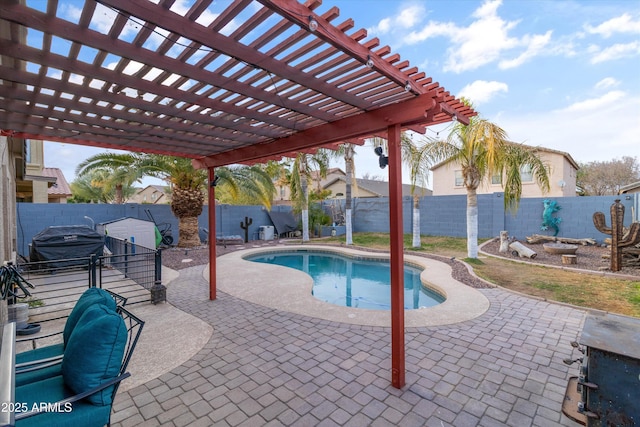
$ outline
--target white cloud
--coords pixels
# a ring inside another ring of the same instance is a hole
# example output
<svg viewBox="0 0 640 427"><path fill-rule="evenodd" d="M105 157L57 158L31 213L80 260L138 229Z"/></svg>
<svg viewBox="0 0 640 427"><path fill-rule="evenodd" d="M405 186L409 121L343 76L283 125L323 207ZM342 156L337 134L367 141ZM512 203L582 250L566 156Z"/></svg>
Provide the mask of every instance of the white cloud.
<svg viewBox="0 0 640 427"><path fill-rule="evenodd" d="M611 91L600 97L577 102L559 110L556 111L561 112L593 112L602 110L605 107L611 106L621 99L625 97L626 94L622 91Z"/></svg>
<svg viewBox="0 0 640 427"><path fill-rule="evenodd" d="M601 50L596 46L590 46L589 51L594 54L590 62L593 64L629 57L640 55L640 42L636 41L630 43L622 44L618 43Z"/></svg>
<svg viewBox="0 0 640 427"><path fill-rule="evenodd" d="M473 102L474 106L490 101L493 97L502 92L507 93L508 91L508 86L505 82L477 80L461 89L457 96L467 98Z"/></svg>
<svg viewBox="0 0 640 427"><path fill-rule="evenodd" d="M626 13L618 17L606 21L594 27L588 24L584 26L586 32L592 34L597 34L607 38L617 33L640 34L640 19L633 20L632 16Z"/></svg>
<svg viewBox="0 0 640 427"><path fill-rule="evenodd" d="M550 30L543 35L525 36L522 41L526 47L525 51L515 58L510 60L503 60L499 62L499 69L509 69L517 67L528 61L530 59L542 53L547 47L551 39L552 31Z"/></svg>
<svg viewBox="0 0 640 427"><path fill-rule="evenodd" d="M504 112L496 122L507 131L512 140L529 144L568 152L577 162L584 162L617 158L624 156L640 157L637 137L640 133L640 121L637 116L640 109L640 97L628 95L620 91L613 91L601 97L586 100L551 111L542 111L525 115L516 115L510 112Z"/></svg>
<svg viewBox="0 0 640 427"><path fill-rule="evenodd" d="M551 41L552 31L548 31L543 34L526 34L521 37L510 36L510 32L517 27L520 21L505 21L498 14L498 10L502 3L500 0L484 1L484 3L471 14L475 19L468 27L462 27L450 22L437 22L431 21L421 29L415 30L407 34L404 41L408 44L416 44L433 37L443 36L450 39L451 44L447 51L447 58L443 70L458 73L475 69L492 62L499 61L499 67L503 69L513 68L521 65L532 58L543 53L556 52L556 48L550 50L549 45ZM522 50L514 59L499 60L507 52L515 51L518 49Z"/></svg>
<svg viewBox="0 0 640 427"><path fill-rule="evenodd" d="M379 21L377 25L368 29L368 32L372 34L379 34L400 33L405 34L408 29L412 28L420 22L421 22L425 14L424 6L420 3L405 5L398 13L393 16L385 18Z"/></svg>
<svg viewBox="0 0 640 427"><path fill-rule="evenodd" d="M614 78L610 77L608 77L603 79L596 83L595 88L598 89L605 89L618 86L620 82Z"/></svg>

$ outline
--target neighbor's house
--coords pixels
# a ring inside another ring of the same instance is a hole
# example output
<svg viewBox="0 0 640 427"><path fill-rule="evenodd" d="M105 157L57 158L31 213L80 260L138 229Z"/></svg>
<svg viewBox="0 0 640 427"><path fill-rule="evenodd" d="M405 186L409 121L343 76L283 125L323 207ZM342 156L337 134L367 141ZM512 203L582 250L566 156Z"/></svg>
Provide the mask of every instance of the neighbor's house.
<svg viewBox="0 0 640 427"><path fill-rule="evenodd" d="M565 197L576 196L576 174L579 167L571 155L565 152L539 147L530 147L537 149L539 156L546 165L548 169L550 188L549 192L543 193L541 189L537 184L530 170L521 169L522 188L522 197ZM466 195L467 191L464 185L461 164L446 160L432 167L433 177L433 196L448 195ZM484 181L477 190L477 194L489 194L503 192L502 181L503 177L496 175Z"/></svg>
<svg viewBox="0 0 640 427"><path fill-rule="evenodd" d="M316 171L312 173L313 188L332 191L329 198L336 199L344 199L346 196L346 189L347 177L345 172L339 168L332 168L327 171L327 176L321 179ZM389 193L389 183L386 181L356 178L356 186L352 186L352 198L365 198L388 197ZM415 187L414 194L420 197L425 196L430 196L432 192L427 188ZM405 197L411 196L411 186L407 184L402 184L402 195Z"/></svg>
<svg viewBox="0 0 640 427"><path fill-rule="evenodd" d="M640 193L640 181L639 181L621 187L619 190L618 194L627 194Z"/></svg>
<svg viewBox="0 0 640 427"><path fill-rule="evenodd" d="M389 193L389 182L374 180L356 178L357 187L352 186L352 198L365 198L388 197ZM324 184L323 189L327 189L331 191L330 198L337 199L344 199L346 196L346 184L347 180L346 176L337 176L331 181ZM432 195L432 191L428 189L419 187L415 187L413 194L420 197ZM402 193L403 197L407 197L411 196L411 186L408 184L402 184Z"/></svg>
<svg viewBox="0 0 640 427"><path fill-rule="evenodd" d="M166 204L170 203L170 199L167 192L167 187L156 185L149 185L144 188L139 190L132 196L126 200L126 203L151 204Z"/></svg>
<svg viewBox="0 0 640 427"><path fill-rule="evenodd" d="M44 154L43 141L29 139L19 140L15 139L17 145L20 150L20 159L16 164L16 200L20 202L41 203L48 203L48 188L56 182L56 178L45 174L44 169Z"/></svg>
<svg viewBox="0 0 640 427"><path fill-rule="evenodd" d="M72 194L70 187L62 171L58 168L51 168L45 167L42 171L42 175L55 179L55 182L49 187L47 191L48 203L67 203L68 199L71 198Z"/></svg>

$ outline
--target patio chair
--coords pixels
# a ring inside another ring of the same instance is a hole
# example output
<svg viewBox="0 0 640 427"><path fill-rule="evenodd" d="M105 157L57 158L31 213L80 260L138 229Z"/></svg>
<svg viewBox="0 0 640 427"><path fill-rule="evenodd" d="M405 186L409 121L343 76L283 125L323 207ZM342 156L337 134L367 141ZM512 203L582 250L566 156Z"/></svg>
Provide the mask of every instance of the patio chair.
<svg viewBox="0 0 640 427"><path fill-rule="evenodd" d="M68 317L63 331L17 341L19 342L35 340L62 334L63 342L16 354L16 386L58 375L60 374L62 360L66 344L73 330L77 325L82 315L86 309L96 304L103 304L114 310L117 306L126 304L126 298L112 292L98 288L89 288L80 297Z"/></svg>
<svg viewBox="0 0 640 427"><path fill-rule="evenodd" d="M145 322L120 306L114 311L104 306L95 305L86 311L69 338L62 363L62 371L60 375L17 387L15 393L15 401L20 403L29 411L17 413L15 417L15 425L19 427L30 426L65 427L70 425L91 427L109 425L112 405L120 382L131 375L126 370Z"/></svg>

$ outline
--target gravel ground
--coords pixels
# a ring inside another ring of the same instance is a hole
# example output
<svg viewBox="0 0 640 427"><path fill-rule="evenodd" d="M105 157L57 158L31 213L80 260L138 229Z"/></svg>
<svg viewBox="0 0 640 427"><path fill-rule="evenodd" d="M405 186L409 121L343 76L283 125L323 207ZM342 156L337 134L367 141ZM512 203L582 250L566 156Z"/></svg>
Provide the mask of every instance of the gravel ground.
<svg viewBox="0 0 640 427"><path fill-rule="evenodd" d="M585 246L579 245L576 252L577 258L577 263L574 267L580 269L596 271L605 271L609 272L610 261L602 256L610 254L610 249L598 246ZM529 244L525 242L520 242L537 253L536 257L530 261L539 264L547 265L562 266L561 255L548 253L544 249L543 244ZM500 242L497 238L481 247L483 251L489 254L509 259L524 261L529 261L528 259L515 256L510 251L504 254L499 253ZM627 275L640 276L640 268L623 267L618 273Z"/></svg>

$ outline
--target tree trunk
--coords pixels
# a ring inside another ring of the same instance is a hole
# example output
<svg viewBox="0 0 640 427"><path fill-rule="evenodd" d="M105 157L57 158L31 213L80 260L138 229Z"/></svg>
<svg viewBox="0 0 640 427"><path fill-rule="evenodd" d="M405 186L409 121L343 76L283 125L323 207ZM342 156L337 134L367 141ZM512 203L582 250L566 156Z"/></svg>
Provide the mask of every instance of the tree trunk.
<svg viewBox="0 0 640 427"><path fill-rule="evenodd" d="M354 146L351 144L346 144L344 157L345 159L345 172L346 176L345 189L345 212L346 242L347 245L353 245L352 234L352 225L351 223L352 219L351 215L352 203L352 190L353 170L353 164Z"/></svg>
<svg viewBox="0 0 640 427"><path fill-rule="evenodd" d="M310 240L309 233L309 222L308 209L303 209L301 213L302 217L302 227L303 235L302 239L304 243Z"/></svg>
<svg viewBox="0 0 640 427"><path fill-rule="evenodd" d="M352 234L352 210L349 208L345 210L345 215L346 237L346 244L349 245L353 245Z"/></svg>
<svg viewBox="0 0 640 427"><path fill-rule="evenodd" d="M467 219L467 242L468 258L478 258L478 217L477 194L475 188L467 188L467 207L466 211Z"/></svg>
<svg viewBox="0 0 640 427"><path fill-rule="evenodd" d="M115 186L115 204L123 204L124 200L123 193L123 185L119 184Z"/></svg>
<svg viewBox="0 0 640 427"><path fill-rule="evenodd" d="M179 238L178 247L192 247L199 246L201 243L199 235L198 221L198 217L183 217L179 219Z"/></svg>
<svg viewBox="0 0 640 427"><path fill-rule="evenodd" d="M509 249L509 240L508 231L501 231L500 234L500 243L499 252L502 253L507 253Z"/></svg>
<svg viewBox="0 0 640 427"><path fill-rule="evenodd" d="M419 198L416 196L414 196L413 211L413 223L412 228L413 236L412 247L416 248L421 247L420 224L420 219Z"/></svg>
<svg viewBox="0 0 640 427"><path fill-rule="evenodd" d="M510 244L509 245L509 249L510 248L515 252L514 255L518 254L517 255L522 258L526 257L527 258L533 259L537 256L536 252L520 243L520 242L515 241Z"/></svg>
<svg viewBox="0 0 640 427"><path fill-rule="evenodd" d="M300 178L302 194L303 199L302 216L302 222L303 242L306 242L310 240L309 231L308 201L308 186L307 179L305 175L306 171L301 171L302 176Z"/></svg>

